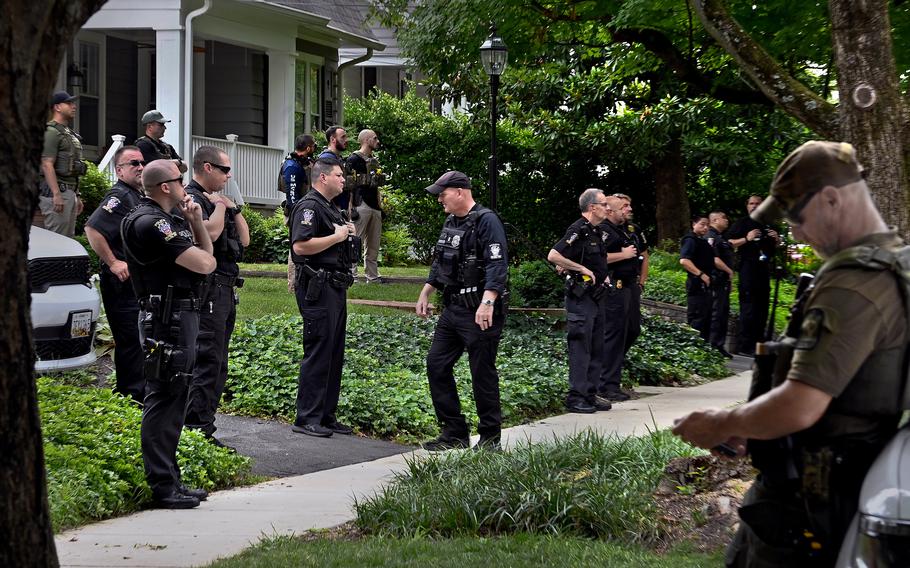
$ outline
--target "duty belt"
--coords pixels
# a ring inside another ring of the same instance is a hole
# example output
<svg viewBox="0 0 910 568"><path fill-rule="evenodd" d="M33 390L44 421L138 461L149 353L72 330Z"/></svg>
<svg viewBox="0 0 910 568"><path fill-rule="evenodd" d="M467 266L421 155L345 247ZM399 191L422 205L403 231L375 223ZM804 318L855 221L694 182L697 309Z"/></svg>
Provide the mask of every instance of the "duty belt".
<svg viewBox="0 0 910 568"><path fill-rule="evenodd" d="M174 299L171 303L171 312L186 311L199 311L202 304L201 300L194 298L185 298L181 299ZM163 299L161 295L151 295L139 299L138 302L141 309L147 311L153 311L157 312L162 306Z"/></svg>
<svg viewBox="0 0 910 568"><path fill-rule="evenodd" d="M237 276L230 276L219 274L214 274L212 280L212 284L225 287L231 287L235 286L238 288L242 288L244 283L244 278Z"/></svg>

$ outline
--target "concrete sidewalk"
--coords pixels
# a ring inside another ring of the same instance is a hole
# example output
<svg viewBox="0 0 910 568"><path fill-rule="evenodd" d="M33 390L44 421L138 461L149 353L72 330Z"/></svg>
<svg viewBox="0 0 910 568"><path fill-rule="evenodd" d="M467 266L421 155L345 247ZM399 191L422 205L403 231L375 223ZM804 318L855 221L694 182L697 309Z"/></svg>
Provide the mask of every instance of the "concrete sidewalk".
<svg viewBox="0 0 910 568"><path fill-rule="evenodd" d="M57 535L56 544L61 566L96 567L182 567L204 565L218 558L232 556L267 536L301 533L314 528L328 528L353 519L352 501L356 497L372 494L390 480L393 473L403 470L407 460L426 453L421 450L371 461L268 482L251 487L217 492L197 509L186 511L151 510L94 524ZM746 400L750 373L744 372L730 378L691 388L640 390L660 393L637 400L616 404L611 411L588 415L568 414L508 429L502 433L506 446L525 440L538 441L571 434L588 428L604 433L621 435L645 434L650 430L669 427L675 418L698 408L728 406Z"/></svg>

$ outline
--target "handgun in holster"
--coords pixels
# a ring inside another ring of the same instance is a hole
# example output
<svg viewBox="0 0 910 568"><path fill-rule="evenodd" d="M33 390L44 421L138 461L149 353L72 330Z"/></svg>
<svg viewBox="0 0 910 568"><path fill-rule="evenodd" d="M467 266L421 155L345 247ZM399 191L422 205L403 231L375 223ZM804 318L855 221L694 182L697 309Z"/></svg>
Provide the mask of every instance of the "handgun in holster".
<svg viewBox="0 0 910 568"><path fill-rule="evenodd" d="M303 263L300 268L299 275L304 275L308 280L305 298L308 301L317 301L321 296L323 290L326 284L327 272L321 268L317 270ZM301 279L298 279L298 284L301 284Z"/></svg>

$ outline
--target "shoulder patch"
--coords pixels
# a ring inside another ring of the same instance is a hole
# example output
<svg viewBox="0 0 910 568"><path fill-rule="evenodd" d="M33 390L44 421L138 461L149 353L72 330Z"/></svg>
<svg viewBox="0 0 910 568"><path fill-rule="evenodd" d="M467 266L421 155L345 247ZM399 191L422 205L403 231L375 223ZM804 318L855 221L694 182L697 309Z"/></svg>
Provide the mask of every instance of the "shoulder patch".
<svg viewBox="0 0 910 568"><path fill-rule="evenodd" d="M120 199L115 196L111 196L106 203L106 204L102 206L102 209L109 213L113 213L113 209L114 209L121 203Z"/></svg>
<svg viewBox="0 0 910 568"><path fill-rule="evenodd" d="M162 218L158 220L154 223L155 227L164 235L165 241L169 241L176 237L177 233L173 231L173 230L170 224L167 220Z"/></svg>
<svg viewBox="0 0 910 568"><path fill-rule="evenodd" d="M572 233L566 241L568 245L570 245L574 243L577 239L579 235L577 234L579 233Z"/></svg>
<svg viewBox="0 0 910 568"><path fill-rule="evenodd" d="M810 309L804 316L800 331L800 336L795 346L795 349L802 350L812 350L817 346L824 324L824 311L820 309Z"/></svg>
<svg viewBox="0 0 910 568"><path fill-rule="evenodd" d="M312 209L303 209L302 215L303 217L301 223L308 226L311 225L315 215L315 211Z"/></svg>
<svg viewBox="0 0 910 568"><path fill-rule="evenodd" d="M500 244L495 242L489 244L490 254L490 259L495 260L502 259L502 253Z"/></svg>

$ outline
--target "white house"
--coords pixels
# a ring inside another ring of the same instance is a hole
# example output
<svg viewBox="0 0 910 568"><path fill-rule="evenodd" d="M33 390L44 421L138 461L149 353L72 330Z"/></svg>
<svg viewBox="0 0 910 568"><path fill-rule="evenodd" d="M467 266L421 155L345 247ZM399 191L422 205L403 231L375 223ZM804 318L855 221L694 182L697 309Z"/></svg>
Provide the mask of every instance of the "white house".
<svg viewBox="0 0 910 568"><path fill-rule="evenodd" d="M170 122L164 138L186 159L202 144L220 145L232 154L237 184L248 202L269 205L279 202L275 184L278 165L298 134L319 130L343 120L340 76L351 63L339 62L339 49L356 54L361 62L385 47L364 24L364 12L349 0L110 0L80 30L61 68L57 86L79 95L76 129L82 135L87 157L98 160L116 148L115 135L122 135L127 145L141 135L139 118L147 109L158 108ZM236 142L229 142L228 135L236 135Z"/></svg>

